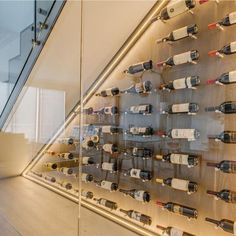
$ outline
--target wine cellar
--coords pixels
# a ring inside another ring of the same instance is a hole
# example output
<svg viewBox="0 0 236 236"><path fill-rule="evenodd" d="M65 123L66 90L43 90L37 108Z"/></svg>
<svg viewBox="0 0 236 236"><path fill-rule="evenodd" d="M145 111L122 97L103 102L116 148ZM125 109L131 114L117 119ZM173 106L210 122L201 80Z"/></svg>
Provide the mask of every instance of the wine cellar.
<svg viewBox="0 0 236 236"><path fill-rule="evenodd" d="M236 233L236 213L235 209L236 195L236 183L234 174L236 173L235 145L236 141L236 97L234 93L236 78L235 54L236 48L236 1L173 0L158 2L144 19L136 32L140 36L130 35L136 39L123 54L118 63L114 60L109 64L116 63L103 77L97 78L90 89L83 92L82 102L75 108L53 139L45 146L25 171L24 176L76 202L80 201L82 205L142 235L201 236L222 236Z"/></svg>

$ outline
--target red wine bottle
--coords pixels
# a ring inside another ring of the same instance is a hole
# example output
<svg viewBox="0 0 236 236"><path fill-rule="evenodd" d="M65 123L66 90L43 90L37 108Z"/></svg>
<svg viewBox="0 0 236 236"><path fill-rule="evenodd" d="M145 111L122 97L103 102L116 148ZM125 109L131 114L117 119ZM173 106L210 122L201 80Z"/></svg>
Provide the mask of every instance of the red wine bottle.
<svg viewBox="0 0 236 236"><path fill-rule="evenodd" d="M232 72L223 73L220 77L216 79L210 80L207 81L207 84L213 84L226 85L236 83L236 71L230 71Z"/></svg>
<svg viewBox="0 0 236 236"><path fill-rule="evenodd" d="M127 149L125 152L125 154L131 155L131 156L140 158L144 159L148 159L152 157L153 155L153 150L149 148L144 148L132 147L134 148Z"/></svg>
<svg viewBox="0 0 236 236"><path fill-rule="evenodd" d="M67 138L62 138L58 139L58 143L60 144L71 145L75 145L79 144L79 140L78 140L74 138L68 137L69 138L65 137Z"/></svg>
<svg viewBox="0 0 236 236"><path fill-rule="evenodd" d="M93 176L91 174L83 173L82 172L81 177L82 182L88 183L86 182L92 182L93 180Z"/></svg>
<svg viewBox="0 0 236 236"><path fill-rule="evenodd" d="M208 161L207 166L211 167L215 167L216 170L219 170L225 173L227 173L236 174L236 161L224 160L219 163L215 163L209 162Z"/></svg>
<svg viewBox="0 0 236 236"><path fill-rule="evenodd" d="M100 92L94 95L98 96L105 97L110 97L114 96L119 95L120 91L118 87L113 87L111 88L110 88L103 90Z"/></svg>
<svg viewBox="0 0 236 236"><path fill-rule="evenodd" d="M230 101L228 101L223 103L218 106L213 107L209 107L205 108L206 113L207 112L210 112L215 111L213 112L218 112L226 114L231 114L236 113L236 102Z"/></svg>
<svg viewBox="0 0 236 236"><path fill-rule="evenodd" d="M110 107L105 107L95 111L93 111L93 114L106 115L113 115L118 114L118 107L114 106L108 106Z"/></svg>
<svg viewBox="0 0 236 236"><path fill-rule="evenodd" d="M101 169L105 171L110 171L112 174L112 172L116 172L118 169L117 162L111 163L107 162L103 162L101 165Z"/></svg>
<svg viewBox="0 0 236 236"><path fill-rule="evenodd" d="M216 141L220 141L227 144L232 144L236 143L236 131L224 131L219 135L209 135L208 138L210 139L214 139Z"/></svg>
<svg viewBox="0 0 236 236"><path fill-rule="evenodd" d="M182 78L171 81L166 84L161 84L160 86L160 90L165 90L169 91L174 90L184 89L188 88L193 89L200 84L200 81L199 76L191 76L183 78Z"/></svg>
<svg viewBox="0 0 236 236"><path fill-rule="evenodd" d="M224 28L221 26L230 26L236 23L236 12L231 12L233 13L230 13L227 15L221 20L217 22L212 23L208 25L208 29L214 29L218 27L222 29Z"/></svg>
<svg viewBox="0 0 236 236"><path fill-rule="evenodd" d="M193 141L199 138L200 134L198 130L194 129L172 129L167 132L167 133L162 135L162 137L168 137L174 139L187 139L189 141Z"/></svg>
<svg viewBox="0 0 236 236"><path fill-rule="evenodd" d="M130 127L128 131L128 133L132 135L143 136L150 136L154 134L154 132L153 128L149 126L150 127Z"/></svg>
<svg viewBox="0 0 236 236"><path fill-rule="evenodd" d="M44 179L50 182L55 183L56 183L56 178L52 176L44 176Z"/></svg>
<svg viewBox="0 0 236 236"><path fill-rule="evenodd" d="M81 159L82 165L91 165L95 164L95 162L93 158L91 157L82 157L82 161Z"/></svg>
<svg viewBox="0 0 236 236"><path fill-rule="evenodd" d="M187 192L189 194L196 192L197 192L198 186L199 185L195 182L194 182L187 180L179 179L175 178L171 178L163 179L158 178L157 177L156 182L162 184L164 186L166 185L174 189L175 189Z"/></svg>
<svg viewBox="0 0 236 236"><path fill-rule="evenodd" d="M198 211L196 209L181 205L176 203L170 202L164 203L157 201L156 204L160 207L162 207L167 210L173 213L179 214L185 216L189 218L197 218L198 216Z"/></svg>
<svg viewBox="0 0 236 236"><path fill-rule="evenodd" d="M168 236L195 236L195 235L188 233L174 227L165 227L158 225L156 225L157 228L162 230L162 234Z"/></svg>
<svg viewBox="0 0 236 236"><path fill-rule="evenodd" d="M67 190L71 190L73 187L71 183L66 181L60 181L62 182L58 182L58 183L61 187L66 189Z"/></svg>
<svg viewBox="0 0 236 236"><path fill-rule="evenodd" d="M107 126L102 126L101 128L101 132L105 134L118 134L122 132L122 129L118 127L114 126L109 126L111 125Z"/></svg>
<svg viewBox="0 0 236 236"><path fill-rule="evenodd" d="M150 171L139 169L132 168L130 169L126 171L125 171L124 175L127 176L131 176L129 177L140 179L144 181L148 181L152 179L152 172Z"/></svg>
<svg viewBox="0 0 236 236"><path fill-rule="evenodd" d="M150 196L149 192L142 190L133 189L129 190L120 189L118 190L126 195L130 195L129 196L138 201L145 202L149 202L150 200Z"/></svg>
<svg viewBox="0 0 236 236"><path fill-rule="evenodd" d="M236 192L226 189L224 189L218 192L209 190L207 190L207 194L212 195L216 197L216 199L220 199L228 203L236 204Z"/></svg>
<svg viewBox="0 0 236 236"><path fill-rule="evenodd" d="M196 103L183 103L181 104L173 104L168 106L166 110L162 111L162 114L182 114L195 115L199 110L199 105Z"/></svg>
<svg viewBox="0 0 236 236"><path fill-rule="evenodd" d="M208 218L205 218L206 221L216 225L218 227L222 229L226 232L236 235L236 223L233 221L225 219L223 219L219 221L213 219L206 217Z"/></svg>
<svg viewBox="0 0 236 236"><path fill-rule="evenodd" d="M58 167L57 163L44 163L44 166L51 170L56 170Z"/></svg>
<svg viewBox="0 0 236 236"><path fill-rule="evenodd" d="M51 156L55 156L62 159L66 160L70 160L74 159L76 155L75 154L71 152L65 153L59 153L49 150L48 150L44 153L47 154Z"/></svg>
<svg viewBox="0 0 236 236"><path fill-rule="evenodd" d="M123 209L120 209L121 213L122 212L130 218L137 221L147 225L151 225L152 222L151 217L148 216L139 212L132 210L127 210L127 211Z"/></svg>
<svg viewBox="0 0 236 236"><path fill-rule="evenodd" d="M144 105L131 106L126 113L133 114L140 114L144 115L151 114L152 112L152 105L150 104L142 104Z"/></svg>
<svg viewBox="0 0 236 236"><path fill-rule="evenodd" d="M92 115L93 113L93 108L91 107L87 107L89 108L84 108L83 111L84 114L87 115Z"/></svg>
<svg viewBox="0 0 236 236"><path fill-rule="evenodd" d="M179 15L187 11L189 11L196 6L196 1L194 0L177 0L172 2L171 2L161 11L160 16L155 19L167 20Z"/></svg>
<svg viewBox="0 0 236 236"><path fill-rule="evenodd" d="M219 50L213 50L209 52L208 53L209 56L214 56L212 57L217 56L223 58L225 54L226 55L230 55L236 53L236 42L231 42L230 44L226 45L222 48Z"/></svg>
<svg viewBox="0 0 236 236"><path fill-rule="evenodd" d="M148 61L142 62L132 65L126 70L125 69L124 73L131 74L131 75L145 71L150 70L154 67L153 66L152 60L150 60Z"/></svg>
<svg viewBox="0 0 236 236"><path fill-rule="evenodd" d="M198 165L199 163L199 156L191 154L175 153L169 153L165 155L156 155L156 159L164 162L173 163L171 164L185 165L189 167L193 167Z"/></svg>
<svg viewBox="0 0 236 236"><path fill-rule="evenodd" d="M68 176L73 174L74 173L73 168L63 167L59 167L61 168L57 168L57 172L58 171Z"/></svg>
<svg viewBox="0 0 236 236"><path fill-rule="evenodd" d="M106 190L112 191L116 191L118 188L118 184L116 183L104 180L98 181L99 180L94 180L94 183L96 183L96 185Z"/></svg>
<svg viewBox="0 0 236 236"><path fill-rule="evenodd" d="M170 66L170 67L183 64L188 63L196 64L198 62L196 62L199 58L199 54L197 50L193 50L191 51L186 52L176 55L172 56L174 57L169 57L167 60L157 63L157 66Z"/></svg>
<svg viewBox="0 0 236 236"><path fill-rule="evenodd" d="M133 85L127 89L126 89L122 91L121 92L121 93L130 94L143 94L150 93L152 89L152 83L149 81L143 81L145 82L140 82Z"/></svg>
<svg viewBox="0 0 236 236"><path fill-rule="evenodd" d="M86 198L87 199L93 199L94 194L92 193L94 192L83 190L82 188L81 192L81 196Z"/></svg>
<svg viewBox="0 0 236 236"><path fill-rule="evenodd" d="M108 144L104 144L102 147L103 151L111 154L118 153L119 150L117 145L115 144L111 144L107 143Z"/></svg>
<svg viewBox="0 0 236 236"><path fill-rule="evenodd" d="M98 198L94 198L95 202L96 200L98 204L105 207L110 209L111 210L116 210L118 207L117 203L103 198L97 199Z"/></svg>
<svg viewBox="0 0 236 236"><path fill-rule="evenodd" d="M174 42L183 39L187 37L190 37L196 39L195 33L196 35L198 32L198 28L196 24L194 24L192 25L186 26L179 29L175 30L172 32L167 36L163 38L157 40L157 43L166 42Z"/></svg>

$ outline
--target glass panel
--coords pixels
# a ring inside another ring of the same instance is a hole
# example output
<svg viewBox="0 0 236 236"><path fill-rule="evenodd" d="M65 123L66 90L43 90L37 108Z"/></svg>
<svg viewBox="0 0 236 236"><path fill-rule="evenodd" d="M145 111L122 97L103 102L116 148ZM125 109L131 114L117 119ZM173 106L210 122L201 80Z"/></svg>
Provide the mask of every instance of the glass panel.
<svg viewBox="0 0 236 236"><path fill-rule="evenodd" d="M34 0L28 0L26 1L0 1L0 79L0 89L1 93L0 112L1 113L10 95L13 88L16 83L20 73L25 63L28 56L32 49L32 40L34 33L33 29L34 21Z"/></svg>

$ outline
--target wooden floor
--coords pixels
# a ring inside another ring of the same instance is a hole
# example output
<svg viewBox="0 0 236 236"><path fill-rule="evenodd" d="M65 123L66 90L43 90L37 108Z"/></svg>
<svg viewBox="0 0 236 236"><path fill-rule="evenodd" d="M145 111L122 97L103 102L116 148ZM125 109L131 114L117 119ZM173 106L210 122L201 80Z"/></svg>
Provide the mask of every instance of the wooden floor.
<svg viewBox="0 0 236 236"><path fill-rule="evenodd" d="M26 236L77 236L77 213L78 209L76 204L42 187L22 177L18 177L2 180L0 180L0 236L17 236L21 235ZM129 236L136 236L138 235L122 227L84 208L82 208L81 236Z"/></svg>

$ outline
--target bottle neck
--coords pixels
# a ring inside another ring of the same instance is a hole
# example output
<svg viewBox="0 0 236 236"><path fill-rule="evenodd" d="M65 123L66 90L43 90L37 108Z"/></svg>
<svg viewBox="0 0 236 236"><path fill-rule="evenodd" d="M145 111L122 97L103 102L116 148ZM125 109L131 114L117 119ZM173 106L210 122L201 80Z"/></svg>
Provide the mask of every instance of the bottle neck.
<svg viewBox="0 0 236 236"><path fill-rule="evenodd" d="M214 107L209 107L205 108L205 111L208 112L212 112L218 110L220 110L220 106L216 106Z"/></svg>
<svg viewBox="0 0 236 236"><path fill-rule="evenodd" d="M210 218L205 218L206 221L214 224L218 226L220 223L221 222Z"/></svg>
<svg viewBox="0 0 236 236"><path fill-rule="evenodd" d="M119 189L119 192L121 192L125 194L131 194L131 191L129 190Z"/></svg>
<svg viewBox="0 0 236 236"><path fill-rule="evenodd" d="M212 167L218 168L218 165L220 164L216 163L209 163L208 161L207 166Z"/></svg>
<svg viewBox="0 0 236 236"><path fill-rule="evenodd" d="M214 196L218 196L218 192L209 190L207 190L207 194L214 195Z"/></svg>
<svg viewBox="0 0 236 236"><path fill-rule="evenodd" d="M159 201L156 201L156 204L161 207L164 207L165 205L166 204Z"/></svg>
<svg viewBox="0 0 236 236"><path fill-rule="evenodd" d="M156 225L157 228L164 231L168 228L166 228L160 225Z"/></svg>
<svg viewBox="0 0 236 236"><path fill-rule="evenodd" d="M208 139L219 139L219 136L217 135L208 135Z"/></svg>
<svg viewBox="0 0 236 236"><path fill-rule="evenodd" d="M125 209L120 209L120 213L121 212L127 215L128 215L128 211L124 210Z"/></svg>

